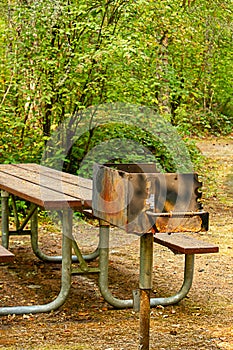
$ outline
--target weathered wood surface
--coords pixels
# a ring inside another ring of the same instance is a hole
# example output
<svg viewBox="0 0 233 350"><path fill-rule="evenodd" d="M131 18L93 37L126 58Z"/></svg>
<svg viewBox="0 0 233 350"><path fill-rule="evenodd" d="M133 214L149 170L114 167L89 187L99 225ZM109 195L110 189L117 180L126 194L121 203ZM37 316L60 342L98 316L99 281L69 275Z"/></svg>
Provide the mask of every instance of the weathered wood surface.
<svg viewBox="0 0 233 350"><path fill-rule="evenodd" d="M7 249L0 245L0 263L11 262L14 260L14 254L7 250Z"/></svg>
<svg viewBox="0 0 233 350"><path fill-rule="evenodd" d="M219 250L218 246L215 245L211 243L206 242L184 234L180 233L169 234L165 233L159 233L154 236L154 241L159 244L164 246L174 251L175 252L185 254L196 254L213 253L217 253Z"/></svg>
<svg viewBox="0 0 233 350"><path fill-rule="evenodd" d="M0 166L0 189L8 192L34 204L46 209L59 209L67 207L74 208L87 208L91 207L92 195L92 181L73 175L62 172L36 164L4 164Z"/></svg>

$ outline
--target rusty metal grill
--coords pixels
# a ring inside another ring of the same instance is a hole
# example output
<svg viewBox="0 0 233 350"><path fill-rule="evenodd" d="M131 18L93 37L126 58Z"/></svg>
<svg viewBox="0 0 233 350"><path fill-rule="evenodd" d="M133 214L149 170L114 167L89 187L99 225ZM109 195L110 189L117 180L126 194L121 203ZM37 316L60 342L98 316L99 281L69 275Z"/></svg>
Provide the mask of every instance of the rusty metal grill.
<svg viewBox="0 0 233 350"><path fill-rule="evenodd" d="M103 165L95 164L94 168L93 189L93 213L98 217L114 225L122 228L131 233L160 232L196 232L208 230L208 213L203 210L201 199L202 195L201 188L202 184L198 179L197 173L159 173L156 168L155 164L107 164Z"/></svg>

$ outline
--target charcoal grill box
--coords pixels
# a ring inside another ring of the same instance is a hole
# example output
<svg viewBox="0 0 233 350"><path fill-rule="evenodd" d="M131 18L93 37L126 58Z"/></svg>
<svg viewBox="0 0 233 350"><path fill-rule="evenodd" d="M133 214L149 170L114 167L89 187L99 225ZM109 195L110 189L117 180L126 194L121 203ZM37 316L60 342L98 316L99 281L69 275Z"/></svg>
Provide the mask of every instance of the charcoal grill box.
<svg viewBox="0 0 233 350"><path fill-rule="evenodd" d="M155 164L140 164L94 164L93 175L93 191L92 204L93 214L97 217L109 223L124 229L128 232L141 234L152 231L155 232L199 232L207 229L207 218L203 216L202 206L200 200L202 195L200 189L202 184L198 181L198 177L196 173L161 173L157 171Z"/></svg>

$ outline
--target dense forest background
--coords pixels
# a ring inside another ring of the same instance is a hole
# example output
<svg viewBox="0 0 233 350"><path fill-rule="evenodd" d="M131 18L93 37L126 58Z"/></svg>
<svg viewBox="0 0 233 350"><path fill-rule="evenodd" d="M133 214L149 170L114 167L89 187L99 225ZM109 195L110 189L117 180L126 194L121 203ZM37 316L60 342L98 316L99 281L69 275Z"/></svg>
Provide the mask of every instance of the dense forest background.
<svg viewBox="0 0 233 350"><path fill-rule="evenodd" d="M17 162L40 161L44 147L54 130L67 120L76 120L78 125L81 113L91 106L118 102L149 107L176 128L182 137L197 135L232 133L233 119L233 5L231 0L220 1L186 0L84 0L2 0L0 6L1 13L0 24L0 127L1 134L0 147L0 163ZM128 137L141 142L152 150L158 146L151 136L127 125L123 128L114 121L113 125L99 127L95 134L92 129L81 138L79 148L70 152L68 164L75 154L80 162L90 146L108 137L113 138L122 137L123 130Z"/></svg>

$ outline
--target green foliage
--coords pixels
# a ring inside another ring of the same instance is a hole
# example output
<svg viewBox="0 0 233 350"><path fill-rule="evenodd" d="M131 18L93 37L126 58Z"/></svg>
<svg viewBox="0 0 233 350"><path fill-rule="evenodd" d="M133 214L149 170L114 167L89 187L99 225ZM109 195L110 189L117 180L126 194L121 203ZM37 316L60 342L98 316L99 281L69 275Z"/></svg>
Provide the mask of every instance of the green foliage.
<svg viewBox="0 0 233 350"><path fill-rule="evenodd" d="M36 162L40 162L41 156L43 150L44 144L44 138L40 138L41 132L38 126L29 125L25 128L24 124L23 126L24 134L19 137L20 133L22 133L22 123L19 118L12 116L12 120L8 117L1 117L0 130L1 135L0 144L0 159L1 163L13 163Z"/></svg>
<svg viewBox="0 0 233 350"><path fill-rule="evenodd" d="M109 162L112 163L156 163L159 170L163 172L175 172L177 169L179 158L173 155L159 137L149 132L138 127L134 127L131 125L116 123L109 123L97 127L83 134L73 145L70 152L65 160L63 170L67 172L86 177L92 177L92 170L94 162L98 162L101 164ZM190 158L194 165L197 167L201 157L194 144L187 139L185 139L186 146L189 151ZM171 138L169 142L177 142ZM185 167L185 158L183 161Z"/></svg>
<svg viewBox="0 0 233 350"><path fill-rule="evenodd" d="M106 104L94 107L80 113L75 117L68 120L59 127L48 142L42 160L42 164L60 170L76 173L77 169L79 173L92 167L93 161L101 163L116 161L117 162L156 162L159 170L166 171L190 172L193 168L193 164L186 146L177 132L176 128L151 109L141 106L120 103L116 104Z"/></svg>
<svg viewBox="0 0 233 350"><path fill-rule="evenodd" d="M174 119L174 123L177 127L181 134L185 134L189 136L202 136L210 134L217 136L230 134L232 132L233 124L233 114L229 113L228 115L213 110L207 112L201 109L197 110L187 110L181 107L176 110L177 111L176 115Z"/></svg>
<svg viewBox="0 0 233 350"><path fill-rule="evenodd" d="M10 3L5 0L0 4L1 13L0 26L0 116L1 123L0 162L34 161L39 162L44 144L56 128L66 120L87 107L118 101L151 107L185 134L228 133L232 132L233 118L233 82L232 59L233 51L232 2L228 0L214 2L166 0L151 1L117 0L112 1L98 0L72 0L68 1L60 0L53 2L49 0L27 1L16 0ZM83 144L83 153L80 158L84 155L87 146Z"/></svg>

